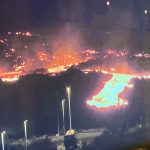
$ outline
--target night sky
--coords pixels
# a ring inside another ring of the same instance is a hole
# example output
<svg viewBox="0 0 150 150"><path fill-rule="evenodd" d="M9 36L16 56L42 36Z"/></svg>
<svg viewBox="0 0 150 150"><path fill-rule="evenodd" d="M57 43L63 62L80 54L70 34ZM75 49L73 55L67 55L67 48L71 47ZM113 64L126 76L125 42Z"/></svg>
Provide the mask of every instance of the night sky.
<svg viewBox="0 0 150 150"><path fill-rule="evenodd" d="M81 24L81 23L85 25L91 21L92 21L92 16L102 14L106 14L107 11L106 0L82 0L84 1L76 0L69 1L67 0L10 0L1 0L0 5L0 30L2 31L6 30L5 31L13 29L25 29L28 27L29 29L35 27L39 25L41 26L47 24L60 24L66 22L73 22L76 24ZM148 8L150 2L147 0L111 0L112 5L110 5L114 8L116 7L122 11L126 11L131 10L135 11L136 13L140 13L145 9L149 9L149 6Z"/></svg>

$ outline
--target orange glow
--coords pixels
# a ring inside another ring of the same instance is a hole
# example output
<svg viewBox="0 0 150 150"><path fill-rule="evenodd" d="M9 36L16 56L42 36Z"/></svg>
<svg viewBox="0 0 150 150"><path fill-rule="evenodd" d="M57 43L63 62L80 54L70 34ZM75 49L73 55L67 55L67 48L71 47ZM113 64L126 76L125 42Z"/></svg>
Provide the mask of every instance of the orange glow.
<svg viewBox="0 0 150 150"><path fill-rule="evenodd" d="M64 66L58 66L60 67L53 68L49 68L48 71L50 73L54 73L66 71L67 69L64 68Z"/></svg>
<svg viewBox="0 0 150 150"><path fill-rule="evenodd" d="M9 78L2 78L1 80L4 82L10 82L10 83L18 81L19 77L13 77Z"/></svg>
<svg viewBox="0 0 150 150"><path fill-rule="evenodd" d="M62 72L66 71L69 67L73 66L79 69L85 73L87 74L90 72L100 72L104 74L111 74L115 73L126 74L131 74L135 77L139 79L150 79L150 77L149 73L142 73L140 74L130 69L126 63L118 63L118 59L123 60L122 58L128 56L128 51L126 50L118 50L110 49L98 51L92 50L94 49L90 49L80 52L81 51L76 51L74 47L72 47L72 41L68 44L64 44L64 42L63 42L59 45L56 40L56 48L52 49L53 50L49 52L42 47L43 48L40 47L41 51L40 51L35 48L34 51L34 55L30 57L30 51L28 55L28 53L30 47L26 42L23 46L24 50L27 54L26 56L26 53L19 53L17 48L14 45L7 50L5 51L4 56L7 62L9 63L5 65L9 67L4 68L2 64L1 65L0 69L5 68L0 72L0 77L2 81L7 82L17 81L20 77L28 74L32 74L35 70L42 69L45 71L45 74L53 76ZM29 37L34 35L33 34L29 32L17 32L16 31L15 36L28 36L28 40L31 38ZM149 54L142 52L142 54L132 55L135 57L143 57L150 58ZM0 39L0 44L6 44L7 46L9 39ZM96 60L102 60L99 64L95 65L94 61L98 61ZM43 46L48 45L49 44L41 42ZM110 62L107 62L108 58L112 58ZM9 62L10 59L13 62ZM7 33L10 34L14 34L12 33ZM117 61L114 60L117 58ZM59 46L57 47L58 44ZM79 66L81 65L82 67Z"/></svg>
<svg viewBox="0 0 150 150"><path fill-rule="evenodd" d="M113 63L109 65L105 64L107 65L95 66L94 66L83 69L84 72L91 72L95 71L96 72L100 72L105 73L103 72L108 73L113 73L128 74L133 74L137 71L135 71L129 68L130 67L126 64L128 63L114 63L116 62Z"/></svg>
<svg viewBox="0 0 150 150"><path fill-rule="evenodd" d="M42 52L38 52L37 55L41 62L42 61L47 61L48 59L48 55L47 54Z"/></svg>
<svg viewBox="0 0 150 150"><path fill-rule="evenodd" d="M130 56L126 49L119 50L111 49L100 49L97 51L92 49L88 49L80 52L82 45L82 37L80 40L80 35L77 34L73 35L67 32L65 36L63 31L63 37L60 33L60 36L57 35L52 41L47 40L47 38L42 38L42 35L32 33L28 31L24 32L19 31L15 32L8 32L6 36L0 36L0 42L2 55L0 61L0 77L2 81L7 82L12 82L17 81L20 77L28 74L37 73L42 73L46 74L50 76L55 76L55 75L65 71L70 67L73 66L87 74L90 72L100 72L104 74L129 74L139 79L150 79L150 72L145 73L145 72L140 73L135 71L136 70L129 69L129 66L122 62L126 62L126 58L135 57L139 59L142 58L146 59L148 63L150 56L150 54L144 51L140 53L134 54ZM12 40L13 37L16 40Z"/></svg>
<svg viewBox="0 0 150 150"><path fill-rule="evenodd" d="M73 65L77 65L83 62L85 62L91 59L93 59L92 53L93 55L94 51L93 50L89 50L85 53L87 54L81 53L71 52L64 53L63 51L61 52L56 53L52 55L50 55L44 52L37 52L37 54L35 58L31 59L27 59L19 65L15 64L14 67L13 65L14 71L1 71L0 76L1 80L5 82L10 82L17 81L20 77L24 75L29 74L29 72L33 71L39 68L43 68L47 70L47 72L51 74L51 75L55 75L62 72L66 71L67 69ZM15 49L11 48L13 49L10 49L11 52L15 52ZM6 57L9 57L10 55L6 53ZM19 32L15 33L18 34L22 34ZM21 56L17 58L22 58Z"/></svg>
<svg viewBox="0 0 150 150"><path fill-rule="evenodd" d="M44 62L44 68L46 68L47 69L49 73L59 73L65 71L70 67L73 65L77 65L83 62L87 62L88 60L93 59L92 53L93 55L93 49L92 52L89 50L89 55L83 54L69 51L69 52L67 51L66 53L62 51L63 52L59 51L58 53L55 53L51 56L46 55L48 54L42 53L38 53L40 54L39 56L40 60Z"/></svg>
<svg viewBox="0 0 150 150"><path fill-rule="evenodd" d="M8 72L6 73L0 73L0 77L3 82L14 82L18 81L19 78L21 74L21 72Z"/></svg>

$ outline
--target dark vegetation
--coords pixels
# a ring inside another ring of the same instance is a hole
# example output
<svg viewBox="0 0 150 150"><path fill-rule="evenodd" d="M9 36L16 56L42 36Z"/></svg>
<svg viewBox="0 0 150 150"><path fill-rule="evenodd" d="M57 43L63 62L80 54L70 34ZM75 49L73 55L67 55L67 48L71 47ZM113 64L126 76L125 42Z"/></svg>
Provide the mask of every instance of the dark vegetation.
<svg viewBox="0 0 150 150"><path fill-rule="evenodd" d="M0 119L1 130L7 130L9 134L9 138L14 138L23 137L24 134L23 129L23 121L28 118L29 122L28 129L29 133L29 137L36 135L53 134L57 134L57 118L56 113L58 107L59 113L60 123L60 127L62 130L62 118L61 101L64 97L66 100L65 108L66 112L66 121L67 129L69 124L68 119L68 108L66 90L66 86L71 85L71 101L73 125L74 129L84 129L100 127L105 127L109 128L113 132L117 132L124 131L128 128L133 126L141 122L144 124L149 122L149 109L148 109L150 98L149 94L150 84L148 80L133 80L134 85L134 89L126 89L126 94L129 98L129 106L118 110L108 111L105 112L101 111L96 111L87 106L86 101L92 94L94 90L98 87L103 87L103 82L104 75L95 73L85 74L78 70L71 67L67 72L61 74L54 77L50 77L45 75L40 75L34 74L21 77L19 81L13 84L1 82L0 85Z"/></svg>

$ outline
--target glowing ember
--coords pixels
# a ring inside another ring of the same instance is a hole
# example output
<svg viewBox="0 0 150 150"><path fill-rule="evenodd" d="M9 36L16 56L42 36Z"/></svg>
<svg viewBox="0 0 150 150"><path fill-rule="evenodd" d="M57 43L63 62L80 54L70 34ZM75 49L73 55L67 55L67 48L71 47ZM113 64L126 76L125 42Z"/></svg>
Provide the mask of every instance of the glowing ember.
<svg viewBox="0 0 150 150"><path fill-rule="evenodd" d="M52 75L60 73L67 70L67 69L73 65L75 66L79 64L79 63L86 62L89 60L94 58L94 56L92 54L95 52L92 50L88 50L88 52L81 54L83 53L75 53L75 52L64 54L66 53L62 53L53 55L49 55L48 53L44 52L37 52L36 57L34 57L33 59L25 58L27 59L23 60L22 56L18 56L14 61L13 70L15 71L1 71L0 75L0 79L1 77L2 81L7 82L17 81L21 76L34 72L34 70L41 68L45 69L50 75ZM13 53L17 51L13 48L10 49L11 53L10 55L9 53L5 53L5 57L7 58L11 57L12 52ZM21 61L21 63L19 64L15 63L19 61ZM19 32L16 34L20 34ZM17 76L16 78L16 74L17 72Z"/></svg>
<svg viewBox="0 0 150 150"><path fill-rule="evenodd" d="M18 77L14 77L12 78L2 78L1 80L4 82L9 82L10 83L18 81L19 78Z"/></svg>
<svg viewBox="0 0 150 150"><path fill-rule="evenodd" d="M87 101L87 104L91 106L93 106L99 109L114 107L120 107L128 105L128 101L120 97L120 96L124 91L126 87L131 88L133 87L133 85L129 83L133 77L129 75L123 74L113 74L113 75L112 79L107 82L106 83L103 89L95 96L93 96L92 100Z"/></svg>
<svg viewBox="0 0 150 150"><path fill-rule="evenodd" d="M149 53L145 53L144 51L141 53L136 54L133 56L141 58L143 57L144 58L148 58L149 59L150 58L150 54Z"/></svg>
<svg viewBox="0 0 150 150"><path fill-rule="evenodd" d="M21 72L10 72L6 73L2 73L1 72L0 77L3 82L14 82L18 81L18 80L20 76Z"/></svg>
<svg viewBox="0 0 150 150"><path fill-rule="evenodd" d="M106 49L106 54L118 57L122 56L126 56L128 53L128 51L126 50L122 50L118 51L113 49L108 49L107 51Z"/></svg>
<svg viewBox="0 0 150 150"><path fill-rule="evenodd" d="M49 68L48 71L50 73L55 73L60 72L68 70L63 67L65 66L59 66L61 67L53 68Z"/></svg>
<svg viewBox="0 0 150 150"><path fill-rule="evenodd" d="M27 36L31 37L33 35L29 32L25 32L27 33L21 32L17 32L14 34L18 35ZM9 31L9 33L10 33L10 32Z"/></svg>
<svg viewBox="0 0 150 150"><path fill-rule="evenodd" d="M46 53L40 52L37 54L39 59L41 60L39 61L47 61L48 59L48 57Z"/></svg>

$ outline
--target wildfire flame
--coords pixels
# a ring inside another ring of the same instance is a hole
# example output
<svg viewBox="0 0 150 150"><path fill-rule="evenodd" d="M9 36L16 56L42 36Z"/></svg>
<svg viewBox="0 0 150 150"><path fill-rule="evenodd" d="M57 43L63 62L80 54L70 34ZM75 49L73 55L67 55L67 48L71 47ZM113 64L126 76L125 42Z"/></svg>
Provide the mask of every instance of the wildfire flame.
<svg viewBox="0 0 150 150"><path fill-rule="evenodd" d="M18 81L20 77L34 72L39 69L45 70L45 74L50 75L55 75L67 70L72 65L79 69L84 73L95 72L100 72L104 74L108 74L113 75L111 79L105 83L103 89L98 91L91 99L87 101L87 104L98 109L118 108L123 107L128 105L128 101L125 97L125 90L128 88L133 88L133 84L131 84L132 79L136 78L139 79L150 79L150 73L142 71L143 72L136 72L128 67L127 65L122 63L126 60L130 60L132 58L135 60L139 59L144 60L144 66L148 66L145 64L148 63L150 58L150 54L145 52L130 55L127 50L119 50L109 49L96 51L91 49L83 51L75 51L80 47L71 45L78 45L78 40L73 38L72 39L69 33L69 39L67 36L67 40L61 39L60 41L56 39L54 43L54 47L51 51L49 43L42 41L38 42L38 47L31 46L32 41L31 39L35 37L40 37L40 35L35 35L30 32L17 32L13 33L8 31L7 37L0 37L0 49L1 54L0 63L0 77L1 81L10 83ZM12 38L10 37L15 37L15 40L21 41L21 39L24 39L22 43L13 43ZM32 56L31 53L35 53Z"/></svg>

